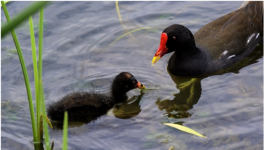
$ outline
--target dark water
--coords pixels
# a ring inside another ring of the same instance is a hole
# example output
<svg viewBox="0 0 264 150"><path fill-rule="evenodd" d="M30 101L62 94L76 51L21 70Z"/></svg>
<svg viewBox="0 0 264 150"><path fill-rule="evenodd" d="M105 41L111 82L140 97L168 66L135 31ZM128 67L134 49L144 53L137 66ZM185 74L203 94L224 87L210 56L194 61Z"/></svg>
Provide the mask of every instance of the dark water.
<svg viewBox="0 0 264 150"><path fill-rule="evenodd" d="M106 115L89 124L72 124L69 130L69 149L123 149L129 149L133 150L140 149L170 149L173 145L175 149L186 150L198 149L223 150L232 149L259 150L263 149L263 60L262 46L251 55L238 64L236 69L230 72L201 79L171 77L166 70L167 62L170 55L165 55L155 66L151 66L151 60L159 45L160 34L164 28L174 23L181 23L187 26L194 33L205 24L240 7L243 2L119 2L119 6L122 22L118 18L115 2L54 2L45 7L44 25L43 76L46 104L56 101L66 94L75 91L93 90L108 94L112 79L120 72L125 71L130 72L150 90L142 93L138 90L134 90L128 93L129 99L126 103L121 104ZM11 35L1 39L1 81L1 104L1 149L33 149L31 125L26 92L22 73ZM27 66L32 92L34 96L34 82L28 20L16 30ZM207 136L207 140L163 125L164 122L178 123L191 128ZM12 17L31 3L28 2L11 2L6 5ZM50 137L55 143L55 149L61 149L62 141L62 131L49 129ZM114 41L127 32L141 28L145 28L126 35L115 42ZM33 16L37 36L38 15ZM1 21L6 21L2 10Z"/></svg>

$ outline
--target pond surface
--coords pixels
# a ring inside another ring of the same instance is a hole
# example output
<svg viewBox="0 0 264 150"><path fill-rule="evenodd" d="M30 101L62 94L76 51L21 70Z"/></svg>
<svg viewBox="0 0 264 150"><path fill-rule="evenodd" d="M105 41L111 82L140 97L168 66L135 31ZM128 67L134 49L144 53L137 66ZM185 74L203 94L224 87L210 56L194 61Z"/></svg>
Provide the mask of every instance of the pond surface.
<svg viewBox="0 0 264 150"><path fill-rule="evenodd" d="M205 24L240 7L241 2L118 2L121 20L120 22L116 8L116 2L52 2L45 8L44 23L43 78L46 103L49 104L58 100L68 93L76 91L86 91L93 90L109 95L112 80L120 72L125 71L130 72L149 89L141 93L138 89L128 92L129 100L112 109L107 114L88 124L71 124L69 129L68 140L69 149L88 149L99 150L103 149L124 150L140 150L149 149L164 150L172 148L183 150L226 150L241 149L263 150L263 46L255 50L252 55L240 62L234 71L199 79L183 78L170 76L166 68L168 60L171 54L166 55L151 67L152 58L159 45L160 35L164 28L175 23L184 24L194 33ZM11 36L9 35L1 39L1 81L1 109L1 146L2 150L10 149L17 149L24 150L33 149L31 123L25 86L20 65ZM28 20L16 29L27 67L34 99L34 82ZM207 139L183 132L164 125L161 123L177 123L191 128L208 137ZM30 4L30 2L9 2L7 7L12 17ZM61 149L62 143L62 130L56 129L49 129L50 139L54 141L56 149ZM38 37L38 14L33 16L36 35ZM5 23L5 18L2 10L1 21ZM136 30L129 34L125 33Z"/></svg>

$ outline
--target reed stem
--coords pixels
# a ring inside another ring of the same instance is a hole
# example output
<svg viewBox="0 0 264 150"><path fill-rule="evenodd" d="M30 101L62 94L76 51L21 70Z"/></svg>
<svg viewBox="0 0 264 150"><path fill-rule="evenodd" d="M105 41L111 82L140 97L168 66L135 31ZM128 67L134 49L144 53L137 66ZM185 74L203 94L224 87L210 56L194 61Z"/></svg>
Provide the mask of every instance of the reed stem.
<svg viewBox="0 0 264 150"><path fill-rule="evenodd" d="M32 95L31 93L29 81L26 67L23 56L18 40L18 39L14 30L12 28L11 33L16 47L20 62L23 74L26 87L27 94L28 98L28 101L30 112L31 121L33 134L33 141L36 142L37 142L37 133L35 120L34 105L33 107ZM2 5L7 21L8 22L12 21L10 19L10 17L8 11L4 2L2 0L1 2ZM2 29L1 27L1 31L3 31Z"/></svg>

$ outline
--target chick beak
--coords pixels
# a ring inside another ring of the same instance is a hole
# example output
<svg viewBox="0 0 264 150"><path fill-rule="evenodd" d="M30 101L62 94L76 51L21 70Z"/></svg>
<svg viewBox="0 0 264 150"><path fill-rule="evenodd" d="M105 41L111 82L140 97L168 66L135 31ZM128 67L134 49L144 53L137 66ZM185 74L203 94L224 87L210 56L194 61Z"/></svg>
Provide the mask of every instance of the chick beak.
<svg viewBox="0 0 264 150"><path fill-rule="evenodd" d="M136 88L142 89L146 89L144 85L139 82L137 82L137 84Z"/></svg>

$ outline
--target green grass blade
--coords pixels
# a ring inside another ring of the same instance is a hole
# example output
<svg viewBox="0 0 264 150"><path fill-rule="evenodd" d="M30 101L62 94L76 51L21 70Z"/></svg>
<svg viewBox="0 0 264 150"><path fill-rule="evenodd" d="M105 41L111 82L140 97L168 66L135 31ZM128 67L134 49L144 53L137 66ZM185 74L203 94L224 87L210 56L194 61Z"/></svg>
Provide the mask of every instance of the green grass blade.
<svg viewBox="0 0 264 150"><path fill-rule="evenodd" d="M41 81L42 81L42 55L43 39L43 24L44 12L44 8L42 8L40 9L39 24L39 49L38 54L39 52L38 65L38 80ZM37 113L37 114L38 119L43 112L39 111L41 110L41 105L45 105L45 104L40 102L43 102L39 100L41 99L40 92L41 92L40 90L40 86L38 89L38 99L37 97L38 103L36 103L37 107L36 105ZM45 118L44 116L43 118Z"/></svg>
<svg viewBox="0 0 264 150"><path fill-rule="evenodd" d="M43 119L44 121L43 122L44 132L45 139L44 143L45 141L46 150L50 150L50 143L48 129L48 122L46 118L47 115L46 110L45 102L44 98L44 94L42 80L39 80L40 91L40 95L42 103L42 105Z"/></svg>
<svg viewBox="0 0 264 150"><path fill-rule="evenodd" d="M135 29L124 34L119 37L114 41L107 46L110 46L119 40L123 37L129 34L140 30L149 29L162 28L164 27L143 27L141 28Z"/></svg>
<svg viewBox="0 0 264 150"><path fill-rule="evenodd" d="M37 107L40 111L42 107L43 119L44 120L46 121L43 121L44 132L45 140L45 145L47 150L50 150L50 143L48 129L48 124L50 124L52 128L52 126L50 122L47 117L46 108L45 100L44 95L43 85L42 78L42 59L43 41L43 27L44 13L44 9L43 6L40 10L39 23L39 51L38 72L39 88L39 99L41 103Z"/></svg>
<svg viewBox="0 0 264 150"><path fill-rule="evenodd" d="M41 112L39 111L42 109L38 109L41 104L40 104L41 102L39 100L39 89L38 89L39 87L38 82L39 84L38 80L39 82L38 75L37 60L36 49L35 42L34 27L32 18L30 15L29 19L30 33L31 40L32 56L33 65L34 75L35 88L36 98L36 106L37 122L37 129L39 133L40 131L39 125L40 123L40 116ZM38 140L40 140L40 137L38 137ZM39 136L41 135L39 134L38 134Z"/></svg>
<svg viewBox="0 0 264 150"><path fill-rule="evenodd" d="M42 80L42 57L43 41L43 26L44 22L43 24L44 16L44 8L41 8L40 11L39 27L39 60L38 58L39 62L38 66L39 72L39 80Z"/></svg>
<svg viewBox="0 0 264 150"><path fill-rule="evenodd" d="M64 114L64 118L63 129L63 146L62 150L67 150L68 144L68 115L67 110Z"/></svg>
<svg viewBox="0 0 264 150"><path fill-rule="evenodd" d="M5 4L11 1L3 1L4 3ZM2 8L2 4L1 2L1 6Z"/></svg>
<svg viewBox="0 0 264 150"><path fill-rule="evenodd" d="M44 7L47 3L50 3L47 1L37 1L39 2L34 2L33 4L29 6L20 13L15 17L11 20L7 22L9 23L4 23L1 28L1 37L3 38L6 34L17 26L24 21L31 15L32 15L37 12L40 8ZM2 0L1 3L3 7L4 2Z"/></svg>
<svg viewBox="0 0 264 150"><path fill-rule="evenodd" d="M116 4L116 8L118 16L120 22L122 23L122 18L119 10L118 1L116 1L115 4Z"/></svg>
<svg viewBox="0 0 264 150"><path fill-rule="evenodd" d="M20 62L24 78L25 82L26 88L28 99L29 106L30 112L31 121L33 134L33 138L34 142L37 142L37 133L35 120L34 105L33 107L32 95L30 90L30 86L28 76L26 67L23 56L18 40L18 39L14 30L12 30L11 33L16 47ZM6 7L3 1L1 1L2 6L6 17L7 21L10 22L10 18Z"/></svg>
<svg viewBox="0 0 264 150"><path fill-rule="evenodd" d="M121 14L119 8L118 1L116 1L115 4L116 4L116 8L119 20L124 29L126 29L128 31L126 26L125 25L122 20ZM130 35L133 39L137 40L131 33Z"/></svg>

